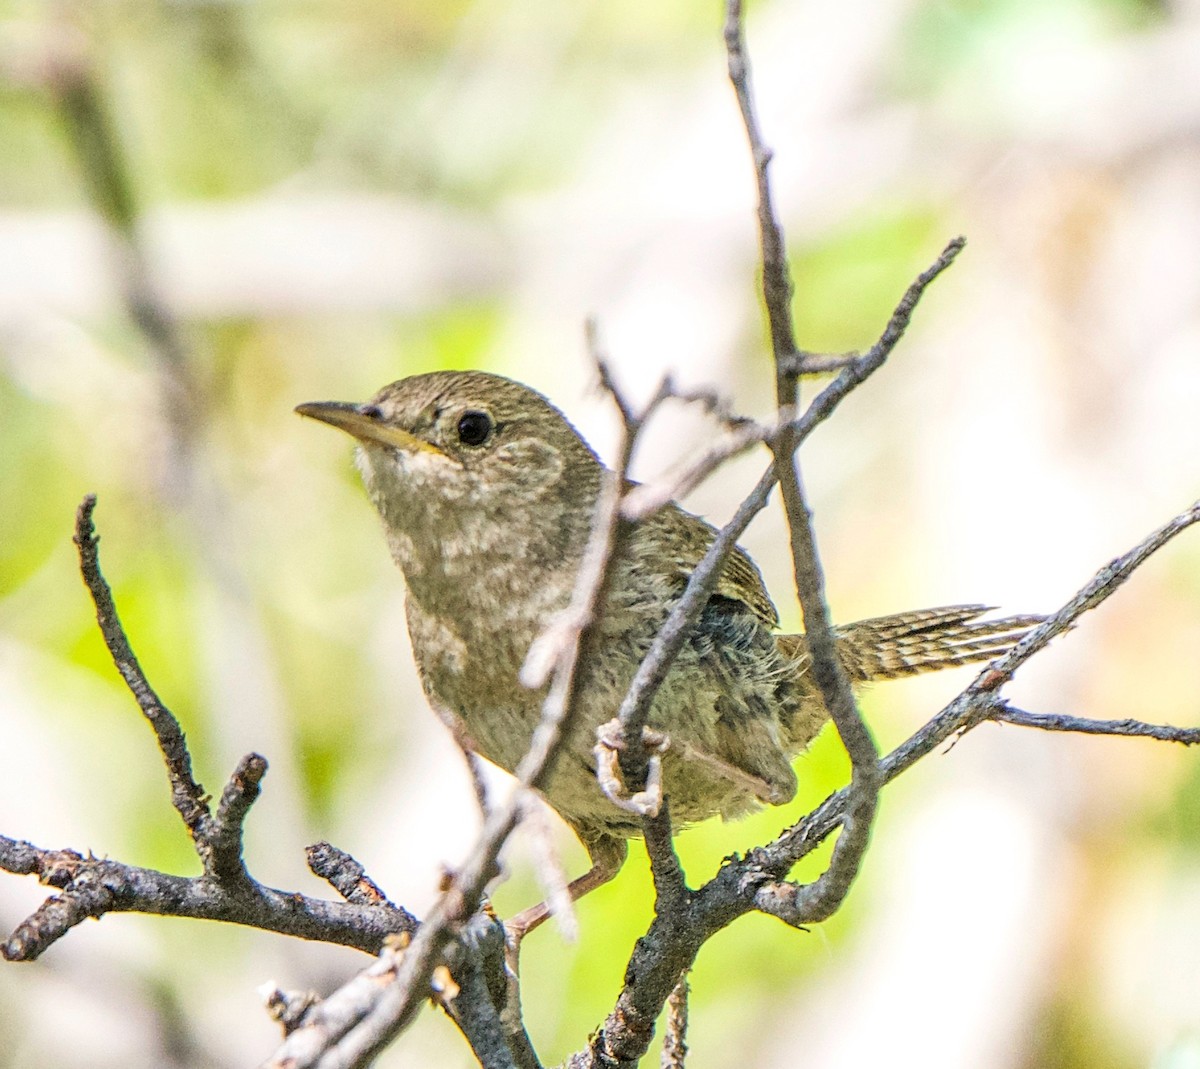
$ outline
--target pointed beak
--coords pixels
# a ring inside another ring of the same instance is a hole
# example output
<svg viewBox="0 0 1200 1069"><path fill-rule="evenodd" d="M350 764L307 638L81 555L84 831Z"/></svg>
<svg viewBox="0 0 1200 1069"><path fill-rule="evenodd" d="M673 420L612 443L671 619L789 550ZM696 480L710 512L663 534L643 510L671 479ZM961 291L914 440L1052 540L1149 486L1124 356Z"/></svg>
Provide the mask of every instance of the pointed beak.
<svg viewBox="0 0 1200 1069"><path fill-rule="evenodd" d="M410 453L429 452L444 455L436 446L402 429L386 422L374 405L339 402L315 402L298 405L294 410L300 415L320 421L345 431L362 442L375 442Z"/></svg>

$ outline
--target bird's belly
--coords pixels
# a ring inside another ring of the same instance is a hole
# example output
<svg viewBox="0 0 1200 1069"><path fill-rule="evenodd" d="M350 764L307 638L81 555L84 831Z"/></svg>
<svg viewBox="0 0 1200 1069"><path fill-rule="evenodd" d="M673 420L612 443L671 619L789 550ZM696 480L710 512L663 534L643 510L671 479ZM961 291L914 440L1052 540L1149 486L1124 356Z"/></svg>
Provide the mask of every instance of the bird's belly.
<svg viewBox="0 0 1200 1069"><path fill-rule="evenodd" d="M663 757L664 785L674 823L693 823L715 815L734 818L766 802L784 802L794 794L795 780L789 760L795 751L790 732L800 696L788 681L790 662L780 660L772 635L754 621L707 613L671 668L651 708L650 725L668 735L669 745ZM445 617L428 614L410 597L407 617L415 655L430 702L459 725L474 750L511 774L525 755L542 714L544 691L528 691L517 680L530 640L512 630L487 633L448 624ZM630 627L626 618L622 627L608 627L583 663L568 735L542 788L548 800L570 824L628 836L640 834L640 820L605 797L597 781L593 754L597 727L615 717L633 675L653 637L656 621Z"/></svg>

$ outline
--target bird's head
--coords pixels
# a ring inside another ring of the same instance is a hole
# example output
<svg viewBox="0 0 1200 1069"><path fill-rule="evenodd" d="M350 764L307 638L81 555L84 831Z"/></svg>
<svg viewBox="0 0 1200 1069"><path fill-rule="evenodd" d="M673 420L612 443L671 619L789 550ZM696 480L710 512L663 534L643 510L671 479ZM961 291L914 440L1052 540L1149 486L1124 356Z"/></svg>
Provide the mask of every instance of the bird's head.
<svg viewBox="0 0 1200 1069"><path fill-rule="evenodd" d="M601 463L564 416L541 394L513 380L483 372L433 372L400 380L382 388L367 403L319 402L298 405L296 412L346 431L359 441L358 463L371 498L391 534L424 541L465 539L490 544L495 537L520 540L526 533L548 527L575 528L580 515L586 531L600 483Z"/></svg>

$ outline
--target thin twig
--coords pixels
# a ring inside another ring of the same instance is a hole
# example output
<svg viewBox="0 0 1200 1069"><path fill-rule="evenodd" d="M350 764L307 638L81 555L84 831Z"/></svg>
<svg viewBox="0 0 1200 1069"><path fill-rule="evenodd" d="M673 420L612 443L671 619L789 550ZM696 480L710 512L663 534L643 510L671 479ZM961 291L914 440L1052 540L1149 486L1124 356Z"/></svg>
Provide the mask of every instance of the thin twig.
<svg viewBox="0 0 1200 1069"><path fill-rule="evenodd" d="M461 753L467 768L473 791L481 814L486 819L492 808L490 793L486 777L485 764L482 758L473 751L465 747L461 747Z"/></svg>
<svg viewBox="0 0 1200 1069"><path fill-rule="evenodd" d="M251 753L242 758L223 791L215 817L208 823L204 838L206 849L203 855L208 873L222 882L249 881L249 876L243 860L244 824L250 808L259 795L261 781L267 770L267 760L259 754Z"/></svg>
<svg viewBox="0 0 1200 1069"><path fill-rule="evenodd" d="M764 144L757 117L745 45L741 0L728 0L725 35L730 77L734 86L753 157L758 190L763 299L766 306L775 365L779 429L770 442L789 526L797 595L801 605L812 676L851 762L851 804L829 865L805 898L811 915L797 921L824 919L839 906L855 877L865 853L882 783L876 745L859 711L847 677L838 658L824 587L824 579L811 513L795 453L803 438L789 414L798 401L798 377L803 369L795 347L791 305L792 286L782 228L775 213L768 170L771 153ZM925 288L947 267L962 248L962 238L951 242L935 263L910 286L877 343L863 358L849 362L836 381L819 394L804 416L808 428L815 426L850 389L882 364L901 337Z"/></svg>
<svg viewBox="0 0 1200 1069"><path fill-rule="evenodd" d="M722 528L691 575L682 597L676 602L637 670L618 712L626 739L637 738L646 724L653 699L690 631L695 625L719 579L720 573L739 539L755 515L765 507L777 479L777 468L772 464L740 506L732 519ZM846 368L834 382L821 391L801 417L793 423L794 442L800 442L833 413L842 400L883 365L905 331L915 307L928 285L950 264L962 247L962 239L956 239L906 290L879 339L856 366ZM623 766L627 783L637 782L637 768L632 773ZM662 840L648 825L648 843ZM633 511L634 515L645 515L640 504Z"/></svg>
<svg viewBox="0 0 1200 1069"><path fill-rule="evenodd" d="M761 443L778 443L782 432L790 433L792 447L798 447L822 423L827 419L846 396L882 366L904 334L917 304L930 284L951 265L965 245L965 238L957 237L949 242L932 264L911 283L892 313L879 339L863 354L854 353L836 359L842 373L818 394L800 416L789 406L781 410L774 425L742 420L708 450L680 471L651 483L634 485L627 493L622 505L622 514L627 519L640 520L691 491L729 459Z"/></svg>
<svg viewBox="0 0 1200 1069"><path fill-rule="evenodd" d="M646 724L652 701L688 635L698 620L711 594L715 590L722 571L739 538L751 521L766 505L776 480L774 470L769 468L739 507L733 518L720 531L692 573L682 595L675 603L638 668L619 709L618 716L626 739L639 738Z"/></svg>
<svg viewBox="0 0 1200 1069"><path fill-rule="evenodd" d="M726 434L700 456L679 471L667 475L651 483L635 484L627 492L622 502L622 515L628 520L641 520L688 494L730 459L757 445L772 440L779 427L746 421Z"/></svg>
<svg viewBox="0 0 1200 1069"><path fill-rule="evenodd" d="M2 948L8 960L33 960L80 922L110 912L135 912L225 921L309 939L338 943L375 953L388 933L411 930L417 925L409 913L384 902L369 910L355 904L333 903L268 888L250 879L242 860L243 826L268 764L256 753L244 757L231 777L213 814L202 788L193 777L191 759L181 727L146 679L119 618L110 588L101 570L93 518L96 496L88 495L77 510L74 540L78 547L82 576L93 601L102 637L118 670L154 733L166 766L173 803L188 830L204 868L204 877L181 877L63 850L47 850L0 836L0 868L19 874L31 874L63 893L49 899L14 931Z"/></svg>
<svg viewBox="0 0 1200 1069"><path fill-rule="evenodd" d="M272 982L268 982L258 989L268 1015L280 1025L286 1035L301 1021L306 1013L321 1001L319 997L314 991L299 991L282 989Z"/></svg>
<svg viewBox="0 0 1200 1069"><path fill-rule="evenodd" d="M736 412L730 398L710 387L680 388L675 385L672 378L668 376L666 380L666 396L686 404L699 406L707 414L715 419L728 431L735 432L755 422L748 417Z"/></svg>
<svg viewBox="0 0 1200 1069"><path fill-rule="evenodd" d="M90 59L82 49L61 53L53 66L50 85L64 121L68 142L74 151L93 206L123 243L122 276L127 306L134 321L159 359L169 366L182 367L186 362L186 348L175 320L153 284L138 229L139 205L129 163L105 103Z"/></svg>
<svg viewBox="0 0 1200 1069"><path fill-rule="evenodd" d="M878 766L878 749L859 711L848 678L838 658L824 587L824 577L811 515L796 457L799 441L784 414L798 404L798 371L790 361L796 350L791 304L793 289L782 228L775 213L768 170L771 154L764 144L757 118L748 60L745 55L743 18L740 0L728 0L725 36L729 69L751 149L757 182L763 294L775 362L776 398L782 425L771 447L789 526L796 587L803 615L811 674L851 762L850 802L843 828L826 871L817 879L808 898L813 920L825 918L839 906L858 872L867 846L882 781Z"/></svg>
<svg viewBox="0 0 1200 1069"><path fill-rule="evenodd" d="M1046 731L1133 737L1145 737L1161 741L1175 742L1187 746L1200 744L1200 727L1185 728L1162 724L1153 724L1130 718L1118 720L1100 720L1061 714L1047 714L1030 712L1014 708L1006 703L996 703L988 714L990 720Z"/></svg>
<svg viewBox="0 0 1200 1069"><path fill-rule="evenodd" d="M330 883L346 901L359 904L392 904L385 894L366 873L364 866L349 854L323 840L306 848L306 857L310 869L314 874Z"/></svg>
<svg viewBox="0 0 1200 1069"><path fill-rule="evenodd" d="M805 642L810 658L808 671L819 690L851 763L851 781L843 828L826 869L807 890L804 910L797 910L795 921L798 925L827 918L841 904L859 870L865 854L883 780L879 768L876 744L860 713L848 679L839 659L824 591L824 577L817 548L810 509L805 498L802 482L786 442L775 453L781 491L789 524L795 580L805 626Z"/></svg>
<svg viewBox="0 0 1200 1069"><path fill-rule="evenodd" d="M862 357L846 366L835 380L818 393L795 425L794 432L799 442L803 441L815 426L829 417L840 402L854 389L884 364L907 330L914 312L929 285L950 267L965 246L966 238L959 236L948 242L935 261L912 282L893 311L880 337Z"/></svg>
<svg viewBox="0 0 1200 1069"><path fill-rule="evenodd" d="M451 738L463 759L466 766L478 807L485 820L491 809L490 793L487 782L483 761L472 749L464 726L458 720L448 724Z"/></svg>
<svg viewBox="0 0 1200 1069"><path fill-rule="evenodd" d="M602 740L596 753L615 745L626 792L634 798L645 793L652 759L647 744L645 730L651 701L662 676L631 705L629 697L637 692L638 677L655 650L652 646L651 653L642 663L616 717L617 735L615 740ZM643 813L643 830L656 890L656 911L669 914L682 907L689 892L673 842L673 832L666 800L661 798L661 789L655 788L656 796L648 807L633 807ZM722 410L727 416L731 408L713 392L679 393L669 376L664 378L643 410L636 412L624 402L608 370L604 355L599 348L596 334L592 329L588 337L592 355L600 371L602 383L612 395L622 418L625 447L622 456L622 469L627 470L634 446L642 429L661 404L672 397L702 403L712 411ZM674 650L666 655L663 673L668 669L690 628L690 623L678 634ZM695 606L693 616L697 619L704 600L693 595ZM655 647L665 631L665 625L656 638ZM719 564L712 579L714 585L720 570ZM600 767L596 772L604 783ZM724 552L732 552L732 543Z"/></svg>
<svg viewBox="0 0 1200 1069"><path fill-rule="evenodd" d="M777 481L777 470L772 464L740 506L734 517L721 531L691 575L688 586L663 625L637 672L618 713L627 737L644 727L651 701L687 635L699 617L734 546L754 516L764 508ZM728 454L723 443L701 458L684 476L692 487L718 467L720 462L737 450L768 439L778 445L777 432L787 429L792 444L798 446L827 418L850 393L883 365L910 324L912 313L928 285L951 264L965 243L961 237L951 241L931 266L910 285L893 312L881 336L860 360L846 369L818 395L797 420L787 408L775 428L744 428L743 437ZM666 502L657 488L632 487L621 508L629 519L641 519Z"/></svg>
<svg viewBox="0 0 1200 1069"><path fill-rule="evenodd" d="M499 923L481 914L471 918L458 943L449 949L446 964L438 965L434 995L465 1036L483 1069L542 1069L523 1027L519 1036L508 1033L497 1007L503 996L503 982L493 985L488 976L501 977L504 937ZM380 991L395 984L412 942L406 932L390 938L375 961L323 1000L303 996L298 1012L290 1012L285 1023L286 1055L277 1054L266 1064L291 1067L302 1065L344 1065L340 1042L377 1010Z"/></svg>
<svg viewBox="0 0 1200 1069"><path fill-rule="evenodd" d="M1128 552L1104 565L1068 602L1033 629L1008 652L988 665L962 694L914 734L879 762L885 783L890 781L954 736L970 730L991 718L994 711L1003 704L996 693L1017 669L1048 644L1051 639L1069 629L1084 614L1114 594L1148 558L1184 530L1200 521L1200 500L1150 534ZM847 795L844 789L829 796L820 806L768 846L751 853L755 865L782 878L800 858L806 855L840 825L846 809ZM1053 730L1049 725L1038 725Z"/></svg>
<svg viewBox="0 0 1200 1069"><path fill-rule="evenodd" d="M667 1003L667 1017L661 1061L661 1069L685 1069L686 1057L688 1050L686 1039L688 1020L689 983L685 974L672 991Z"/></svg>
<svg viewBox="0 0 1200 1069"><path fill-rule="evenodd" d="M554 831L549 820L545 801L530 792L524 792L522 800L521 826L529 849L538 886L563 938L571 942L578 938L579 929L568 887L569 879L554 844Z"/></svg>
<svg viewBox="0 0 1200 1069"><path fill-rule="evenodd" d="M323 1054L329 1050L377 1005L381 985L394 985L407 947L403 939L398 939L383 948L374 962L342 985L331 995L312 1006L291 1028L283 1045L264 1066L275 1066L281 1069L318 1064Z"/></svg>
<svg viewBox="0 0 1200 1069"><path fill-rule="evenodd" d="M1151 556L1184 530L1200 521L1200 499L1185 510L1162 525L1129 551L1106 564L1069 602L1030 631L1005 655L990 665L980 678L981 686L994 690L1011 678L1014 671L1057 636L1070 629L1085 612L1092 610L1113 594Z"/></svg>
<svg viewBox="0 0 1200 1069"><path fill-rule="evenodd" d="M149 684L120 621L110 588L100 568L98 542L93 521L96 497L89 493L77 509L74 540L78 549L82 577L93 601L102 637L118 670L154 733L166 766L173 804L180 814L208 876L227 881L244 881L249 879L242 861L243 825L267 768L267 760L256 754L245 755L231 777L213 814L208 797L193 776L191 759L180 724Z"/></svg>
<svg viewBox="0 0 1200 1069"><path fill-rule="evenodd" d="M848 365L818 396L799 420L792 420L798 368L788 360L796 351L790 308L792 290L781 229L775 217L767 171L771 156L759 132L742 37L742 12L739 0L728 0L725 34L730 76L736 92L753 157L759 194L758 208L764 294L775 361L780 430L771 441L775 461L693 574L686 592L657 637L623 704L621 718L627 737L644 723L650 702L688 628L694 623L739 532L738 521L762 509L776 480L783 477L790 521L801 542L813 542L801 485L791 462L798 445L850 392L883 364L903 333L926 286L948 266L962 246L961 239L951 243L935 263L909 287L876 345L862 358ZM638 978L625 986L613 1011L586 1048L566 1062L571 1069L634 1064L644 1053L662 1004L707 937L743 912L754 883L730 866L696 896L705 894L709 905L702 923L697 923L696 899L685 915L656 914L650 933L636 946L627 975ZM862 857L881 778L874 745L839 674L821 589L814 548L806 554L801 544L795 554L798 584L808 631L824 630L814 657L823 660L824 698L832 710L852 760L852 784L843 791L843 806L853 793L856 831L839 839L839 851L805 907L814 916L828 913L844 895ZM721 896L713 887L725 892L729 880L734 894Z"/></svg>
<svg viewBox="0 0 1200 1069"><path fill-rule="evenodd" d="M851 791L848 787L834 793L771 843L725 865L710 882L692 892L687 912L673 918L656 916L648 934L638 941L626 973L631 978L618 997L617 1004L586 1047L565 1061L566 1069L606 1069L635 1066L649 1045L655 1021L677 982L707 939L749 910L761 910L794 925L812 915L811 886L799 887L786 881L787 872L841 826L849 808ZM1152 533L1130 551L1103 567L1060 611L1049 617L1006 655L989 665L952 703L878 763L884 781L888 783L955 736L987 721L1002 703L995 689L1050 640L1118 589L1146 559L1183 530L1200 521L1200 501ZM1127 732L1160 737L1160 731L1147 725ZM1192 741L1172 734L1170 741Z"/></svg>
<svg viewBox="0 0 1200 1069"><path fill-rule="evenodd" d="M786 371L799 376L825 374L840 370L862 359L862 355L858 350L834 354L830 353L818 353L806 351L796 351L780 360Z"/></svg>
<svg viewBox="0 0 1200 1069"><path fill-rule="evenodd" d="M734 89L751 152L756 180L763 296L767 310L772 349L779 359L797 351L791 313L793 288L782 231L776 215L768 171L772 155L761 134L751 80L749 60L745 49L741 0L728 0L724 33L729 77ZM795 374L777 358L776 368L777 395L791 394Z"/></svg>
<svg viewBox="0 0 1200 1069"><path fill-rule="evenodd" d="M659 813L643 818L643 834L655 890L655 909L658 914L673 917L679 916L688 906L692 893L689 887L679 858L674 848L673 831L669 813L669 798L664 798Z"/></svg>
<svg viewBox="0 0 1200 1069"><path fill-rule="evenodd" d="M179 321L161 291L146 248L141 226L141 209L132 166L90 54L68 24L63 26L47 68L47 87L61 117L68 144L75 155L90 203L112 234L114 269L127 313L160 371L163 408L170 430L169 470L162 484L177 492L182 487L191 487L200 408L189 364L189 348Z"/></svg>
<svg viewBox="0 0 1200 1069"><path fill-rule="evenodd" d="M87 494L77 511L74 541L78 548L82 575L95 606L99 628L114 663L154 732L167 768L173 803L193 839L199 842L203 837L210 814L206 793L193 776L190 756L178 721L150 686L131 647L120 622L109 585L100 571L98 549L92 517L96 502L95 494Z"/></svg>

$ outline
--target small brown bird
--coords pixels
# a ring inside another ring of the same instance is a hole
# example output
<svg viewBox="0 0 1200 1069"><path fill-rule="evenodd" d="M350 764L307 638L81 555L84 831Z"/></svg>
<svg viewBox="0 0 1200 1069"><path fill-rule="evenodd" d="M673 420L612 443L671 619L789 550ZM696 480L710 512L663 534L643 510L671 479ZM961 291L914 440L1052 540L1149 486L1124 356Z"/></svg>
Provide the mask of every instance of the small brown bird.
<svg viewBox="0 0 1200 1069"><path fill-rule="evenodd" d="M407 618L416 663L429 701L478 754L511 773L525 754L541 713L543 692L525 688L518 678L532 643L570 600L604 472L601 462L562 414L540 394L517 382L484 372L440 372L403 379L385 387L365 404L323 402L300 405L295 411L345 430L358 440L357 461L371 499L383 519L388 546L408 585ZM798 788L790 760L810 743L827 719L821 697L807 673L805 636L776 634L778 615L753 561L737 549L653 703L649 723L671 740L662 760L662 781L673 821L680 826L716 815L732 818L766 803L785 804ZM716 534L703 520L671 503L639 524L622 547L600 615L598 644L584 665L573 727L544 786L544 796L577 833L591 855L592 868L568 887L573 900L613 878L626 857L626 839L642 834L638 816L615 805L598 786L593 750L598 727L611 719L658 629ZM984 605L961 605L891 615L838 627L837 644L846 672L856 683L893 678L989 659L1007 650L1038 617L1023 616L981 622ZM518 939L548 916L544 903L521 913L508 926Z"/></svg>

